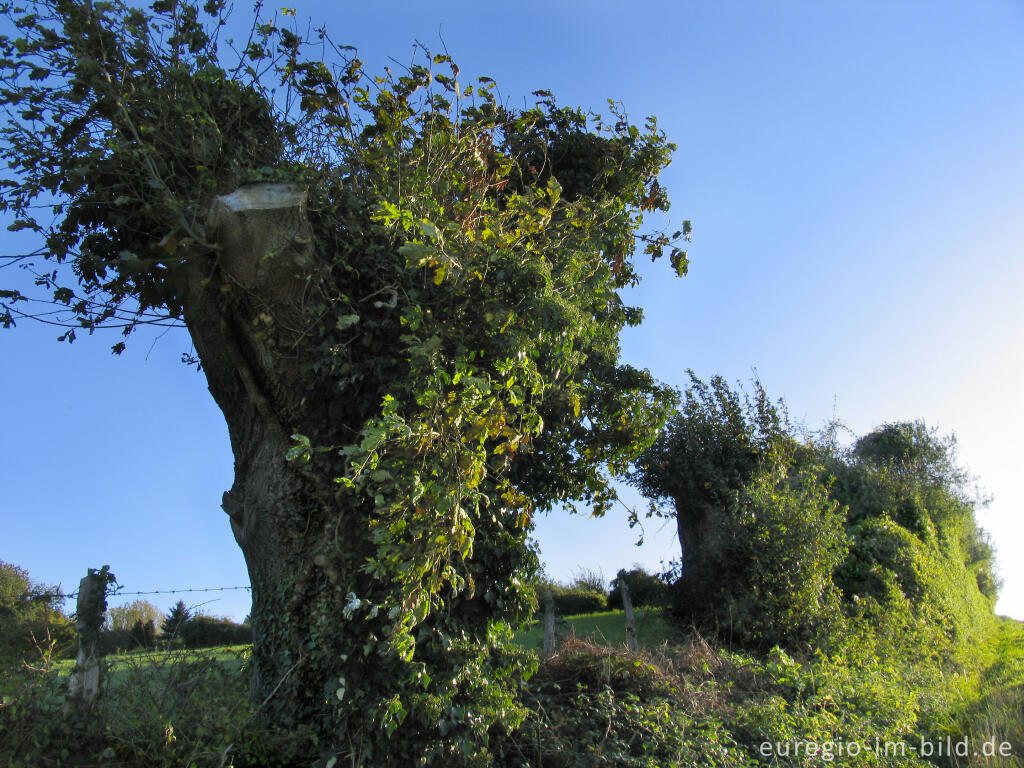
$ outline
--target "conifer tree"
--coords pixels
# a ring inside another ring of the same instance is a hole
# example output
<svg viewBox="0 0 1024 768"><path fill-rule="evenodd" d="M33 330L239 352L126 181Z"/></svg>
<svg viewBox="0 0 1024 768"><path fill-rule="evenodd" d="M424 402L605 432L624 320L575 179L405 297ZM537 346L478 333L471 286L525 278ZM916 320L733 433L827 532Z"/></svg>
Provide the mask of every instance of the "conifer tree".
<svg viewBox="0 0 1024 768"><path fill-rule="evenodd" d="M179 600L170 610L161 623L161 629L165 637L170 638L174 638L180 636L182 626L192 618L191 613L183 601Z"/></svg>

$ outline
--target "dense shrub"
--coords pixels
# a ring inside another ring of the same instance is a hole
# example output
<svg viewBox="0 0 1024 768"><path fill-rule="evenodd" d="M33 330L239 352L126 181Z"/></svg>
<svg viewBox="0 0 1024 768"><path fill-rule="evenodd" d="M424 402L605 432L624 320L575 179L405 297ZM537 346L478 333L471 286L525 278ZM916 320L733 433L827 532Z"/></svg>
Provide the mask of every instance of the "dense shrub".
<svg viewBox="0 0 1024 768"><path fill-rule="evenodd" d="M576 589L582 589L600 593L606 593L608 589L608 582L599 568L597 571L584 568L580 568L574 571L569 586Z"/></svg>
<svg viewBox="0 0 1024 768"><path fill-rule="evenodd" d="M126 768L177 768L181 766L222 765L282 767L303 765L294 756L308 745L312 736L306 729L285 733L257 723L253 717L255 707L249 697L247 655L189 651L122 656L109 665L106 689L90 712L69 718L64 715L66 677L55 670L45 674L21 672L2 681L0 715L0 765L16 768L31 768L42 765L117 765Z"/></svg>
<svg viewBox="0 0 1024 768"><path fill-rule="evenodd" d="M923 628L909 612L888 611L875 620L852 618L835 652L792 653L776 648L763 652L731 652L694 634L641 653L571 638L520 687L518 704L526 715L520 723L494 735L490 765L499 768L597 768L750 768L769 765L790 768L835 765L870 768L1018 768L1022 745L1020 711L1024 663L1024 624L1003 620L998 641L978 650L991 656L988 668L974 667L949 675L934 658L921 654ZM246 653L181 651L127 656L109 662L110 682L95 709L83 719L67 721L63 714L65 679L55 668L46 674L19 670L0 678L0 764L20 768L41 765L115 764L129 768L166 768L189 765L290 766L309 765L295 756L313 737L309 732L276 731L252 718L256 705L247 699ZM929 764L915 752L922 739L937 743L951 733L969 737L972 744L1007 740L1015 758L998 762L976 756L967 763L941 759ZM878 760L873 745L903 743L907 750ZM855 756L837 746L855 740L864 748ZM766 742L786 750L767 759L761 749ZM818 755L795 751L796 744L818 744Z"/></svg>
<svg viewBox="0 0 1024 768"><path fill-rule="evenodd" d="M668 585L658 576L650 574L643 568L636 567L630 570L620 570L612 584L612 588L608 596L607 603L608 609L617 610L623 608L621 585L625 583L629 592L631 603L636 607L658 607L667 604L669 597Z"/></svg>
<svg viewBox="0 0 1024 768"><path fill-rule="evenodd" d="M156 643L155 633L151 632L148 625L143 625L138 622L129 629L107 629L99 631L98 640L98 650L101 655L110 655L153 648Z"/></svg>
<svg viewBox="0 0 1024 768"><path fill-rule="evenodd" d="M149 649L154 647L156 642L156 627L154 621L150 620L145 622L141 621L136 621L129 630L130 634L140 647Z"/></svg>
<svg viewBox="0 0 1024 768"><path fill-rule="evenodd" d="M652 501L652 513L675 520L682 551L682 579L688 582L687 592L696 600L692 606L681 606L684 612L697 616L705 614L716 598L701 598L709 591L716 591L725 557L720 547L724 542L720 535L722 526L735 511L737 496L770 456L775 462L784 462L796 454L797 444L790 434L785 409L774 405L760 384L755 382L752 396L732 390L721 377L713 377L707 384L690 372L691 383L683 395L678 409L651 447L641 456L630 476L630 482Z"/></svg>
<svg viewBox="0 0 1024 768"><path fill-rule="evenodd" d="M544 614L548 592L552 595L555 613L560 616L567 616L599 612L605 610L607 598L606 581L600 572L582 569L574 574L572 580L567 583L554 580L542 571L537 574L533 583L533 589L538 603L537 614Z"/></svg>
<svg viewBox="0 0 1024 768"><path fill-rule="evenodd" d="M105 624L108 629L132 631L137 624L144 628L148 623L154 624L154 633L156 633L163 619L160 609L149 601L138 599L129 603L108 608Z"/></svg>
<svg viewBox="0 0 1024 768"><path fill-rule="evenodd" d="M521 693L530 713L524 722L497 751L496 767L544 766L548 768L590 768L595 765L620 768L747 768L750 757L738 745L721 720L726 704L715 686L700 686L684 671L686 652L646 655L570 639L555 657L545 662ZM701 650L699 663L706 663L709 657Z"/></svg>
<svg viewBox="0 0 1024 768"><path fill-rule="evenodd" d="M790 476L784 464L779 464L757 474L739 496L733 513L724 520L722 534L726 563L711 598L717 598L712 615L724 637L726 629L732 639L765 649L775 645L794 648L807 644L826 645L841 629L840 593L833 583L833 572L844 559L848 548L841 511L813 472L804 470Z"/></svg>
<svg viewBox="0 0 1024 768"><path fill-rule="evenodd" d="M189 648L199 648L252 643L252 628L248 625L240 625L226 618L198 615L183 623L180 628L179 635L182 639L185 646Z"/></svg>
<svg viewBox="0 0 1024 768"><path fill-rule="evenodd" d="M549 588L552 594L556 615L566 616L599 612L606 608L606 597L605 593L585 588L551 585ZM543 592L540 596L541 600L541 610L543 611L546 598Z"/></svg>
<svg viewBox="0 0 1024 768"><path fill-rule="evenodd" d="M76 638L72 623L60 610L61 599L58 590L33 581L27 571L15 565L0 561L0 668L19 666L24 662L35 662L41 655L64 656L73 654Z"/></svg>
<svg viewBox="0 0 1024 768"><path fill-rule="evenodd" d="M822 479L823 467L811 463L794 440L777 439L759 459L758 467L742 479L731 493L724 492L714 506L705 507L699 542L702 551L699 557L684 550L681 575L671 589L672 611L679 620L732 643L766 650L777 644L792 650L814 644L826 646L842 628L841 593L833 582L833 572L843 562L848 550L844 511L830 495Z"/></svg>
<svg viewBox="0 0 1024 768"><path fill-rule="evenodd" d="M886 424L855 442L852 451L838 453L828 465L832 478L831 495L847 507L847 526L851 542L850 553L834 576L851 612L864 613L866 604L876 616L887 612L906 613L909 619L931 630L930 652L952 657L969 655L993 628L992 610L996 594L992 549L975 516L975 508L982 502L967 491L968 475L957 465L953 438L940 436L919 422Z"/></svg>

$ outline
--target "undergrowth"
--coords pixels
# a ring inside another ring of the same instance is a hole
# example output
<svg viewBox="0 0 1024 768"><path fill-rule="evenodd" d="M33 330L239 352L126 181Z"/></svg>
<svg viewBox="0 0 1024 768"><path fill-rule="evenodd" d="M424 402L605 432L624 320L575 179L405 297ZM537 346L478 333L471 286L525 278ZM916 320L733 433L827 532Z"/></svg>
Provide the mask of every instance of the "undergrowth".
<svg viewBox="0 0 1024 768"><path fill-rule="evenodd" d="M690 632L635 653L617 645L569 634L553 657L540 660L537 673L519 689L520 702L530 713L515 732L492 732L490 748L497 768L710 768L860 766L967 768L1022 768L1024 751L1024 624L1002 619L991 642L978 649L978 666L955 668L898 653L899 639L869 632L848 637L845 646L830 653L791 654L776 648L765 654L728 650ZM198 652L150 653L115 657L96 709L84 718L67 720L63 715L66 671L55 666L7 671L0 682L0 764L12 766L295 766L307 764L292 756L310 752L312 734L274 732L249 700L245 648ZM962 742L972 754L954 754ZM981 754L991 743L993 755Z"/></svg>
<svg viewBox="0 0 1024 768"><path fill-rule="evenodd" d="M275 733L272 727L257 723L258 708L250 703L247 662L250 650L244 648L120 655L104 662L103 686L91 712L66 714L67 665L6 670L0 685L0 764L14 768L45 766L228 766L288 764L292 744L302 735Z"/></svg>

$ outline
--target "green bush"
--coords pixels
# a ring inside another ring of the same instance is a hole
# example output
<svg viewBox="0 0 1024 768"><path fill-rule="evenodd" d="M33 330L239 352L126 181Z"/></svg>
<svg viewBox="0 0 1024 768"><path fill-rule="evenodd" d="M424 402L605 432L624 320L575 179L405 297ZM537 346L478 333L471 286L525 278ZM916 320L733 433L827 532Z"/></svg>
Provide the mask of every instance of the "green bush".
<svg viewBox="0 0 1024 768"><path fill-rule="evenodd" d="M555 585L551 588L554 605L554 609L557 615L564 616L593 613L603 611L606 605L606 597L605 593L585 588L566 587ZM541 610L543 610L544 600L546 599L542 593L541 598Z"/></svg>
<svg viewBox="0 0 1024 768"><path fill-rule="evenodd" d="M682 550L681 573L672 591L672 609L679 620L734 642L766 649L778 643L789 647L826 639L841 618L831 573L844 556L846 547L842 513L820 478L824 472L813 445L798 441L788 423L784 404L774 404L756 380L751 395L732 390L720 376L705 383L691 373L691 384L663 433L637 463L630 481L652 500L652 513L675 518ZM657 507L658 500L668 501L671 506Z"/></svg>
<svg viewBox="0 0 1024 768"><path fill-rule="evenodd" d="M713 549L717 568L700 574L700 578L684 573L672 589L673 611L678 618L727 641L748 647L766 649L776 645L791 649L828 644L842 629L841 593L833 584L833 572L843 561L848 548L842 511L810 467L790 473L785 462L779 460L756 473L717 516L714 529L705 539Z"/></svg>
<svg viewBox="0 0 1024 768"><path fill-rule="evenodd" d="M153 619L145 622L141 621L136 621L131 628L130 633L134 640L143 648L153 648L156 641L156 627Z"/></svg>
<svg viewBox="0 0 1024 768"><path fill-rule="evenodd" d="M0 668L20 667L24 662L35 662L42 653L57 657L73 655L76 637L72 623L60 610L61 597L56 589L34 582L27 571L15 565L0 561Z"/></svg>
<svg viewBox="0 0 1024 768"><path fill-rule="evenodd" d="M97 648L100 655L110 655L139 649L143 647L135 636L128 629L108 629L99 631Z"/></svg>
<svg viewBox="0 0 1024 768"><path fill-rule="evenodd" d="M634 607L659 607L667 604L670 596L668 585L658 576L650 574L642 568L637 567L628 571L620 570L612 583L612 587L607 600L607 607L611 610L619 610L623 608L621 586L624 581L628 589L631 602Z"/></svg>
<svg viewBox="0 0 1024 768"><path fill-rule="evenodd" d="M251 626L238 624L229 619L202 615L197 615L180 625L179 634L186 648L201 648L252 643L253 638Z"/></svg>
<svg viewBox="0 0 1024 768"><path fill-rule="evenodd" d="M834 457L828 465L832 478L831 495L848 507L847 526L852 548L835 575L835 583L842 590L848 613L862 613L869 604L876 618L883 612L906 612L908 620L928 628L930 653L951 657L970 657L993 628L993 607L997 585L992 568L992 549L974 514L981 502L965 490L969 477L956 463L954 439L942 438L919 422L887 424L857 441L852 451Z"/></svg>
<svg viewBox="0 0 1024 768"><path fill-rule="evenodd" d="M536 575L533 584L533 589L537 603L537 615L542 615L545 610L548 591L552 595L555 613L560 616L567 616L600 612L606 609L607 593L605 587L606 581L598 571L579 570L569 583L558 582L541 572Z"/></svg>
<svg viewBox="0 0 1024 768"><path fill-rule="evenodd" d="M969 476L956 462L954 438L941 436L918 421L885 424L845 448L837 443L835 428L815 436L800 435L788 422L783 403L774 404L755 380L751 396L733 390L718 376L706 384L691 374L691 384L663 433L637 463L630 480L652 500L652 513L675 518L682 548L681 570L673 591L673 611L678 618L735 643L765 649L777 644L790 650L820 644L828 647L842 631L846 616L876 623L889 611L895 623L907 622L926 646L919 650L952 659L966 657L991 629L993 605L998 585L992 571L992 548L974 515L980 500L967 491Z"/></svg>
<svg viewBox="0 0 1024 768"><path fill-rule="evenodd" d="M520 688L509 727L491 732L489 765L499 768L598 768L752 768L766 765L795 768L829 765L898 768L1017 768L1020 764L1024 624L1004 619L997 637L977 650L987 657L987 666L952 671L925 651L928 626L907 610L870 614L871 597L857 603L866 613L850 618L833 651L789 652L776 647L764 652L729 652L692 634L640 654L571 637ZM289 767L311 764L299 758L312 742L312 733L279 731L260 723L247 696L246 653L180 651L128 655L108 660L108 682L95 710L83 719L66 720L63 713L65 678L55 672L17 671L0 679L0 764L17 768L41 765L116 764L126 768L216 765ZM949 735L979 744L991 738L1011 743L1014 759L924 762L912 749L924 739L935 743ZM437 727L437 704L425 695L407 721L410 727ZM501 692L483 681L472 708L509 704L486 696ZM871 749L875 743L906 744L906 752L877 760ZM837 746L854 740L867 747L855 756ZM789 751L766 758L761 748L767 742ZM806 754L810 744L818 744L817 756Z"/></svg>

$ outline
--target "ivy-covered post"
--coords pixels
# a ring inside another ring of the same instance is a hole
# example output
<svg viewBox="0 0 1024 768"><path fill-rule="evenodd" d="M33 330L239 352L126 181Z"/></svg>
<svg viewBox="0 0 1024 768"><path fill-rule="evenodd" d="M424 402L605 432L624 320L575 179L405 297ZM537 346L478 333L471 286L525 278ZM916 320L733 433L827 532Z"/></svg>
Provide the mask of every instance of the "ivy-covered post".
<svg viewBox="0 0 1024 768"><path fill-rule="evenodd" d="M554 603L552 591L548 589L546 594L545 603L544 636L544 640L543 651L546 658L554 654L555 644L555 618Z"/></svg>
<svg viewBox="0 0 1024 768"><path fill-rule="evenodd" d="M626 622L626 633L629 649L634 652L638 652L638 643L634 612L629 593L628 586L624 578L620 578L619 580Z"/></svg>
<svg viewBox="0 0 1024 768"><path fill-rule="evenodd" d="M100 570L89 568L86 577L81 579L78 592L76 611L76 628L79 638L79 645L75 666L69 679L67 700L65 710L66 715L85 712L90 709L98 694L100 681L100 669L97 650L99 632L104 622L107 605L105 600L107 585L115 580L105 564Z"/></svg>

